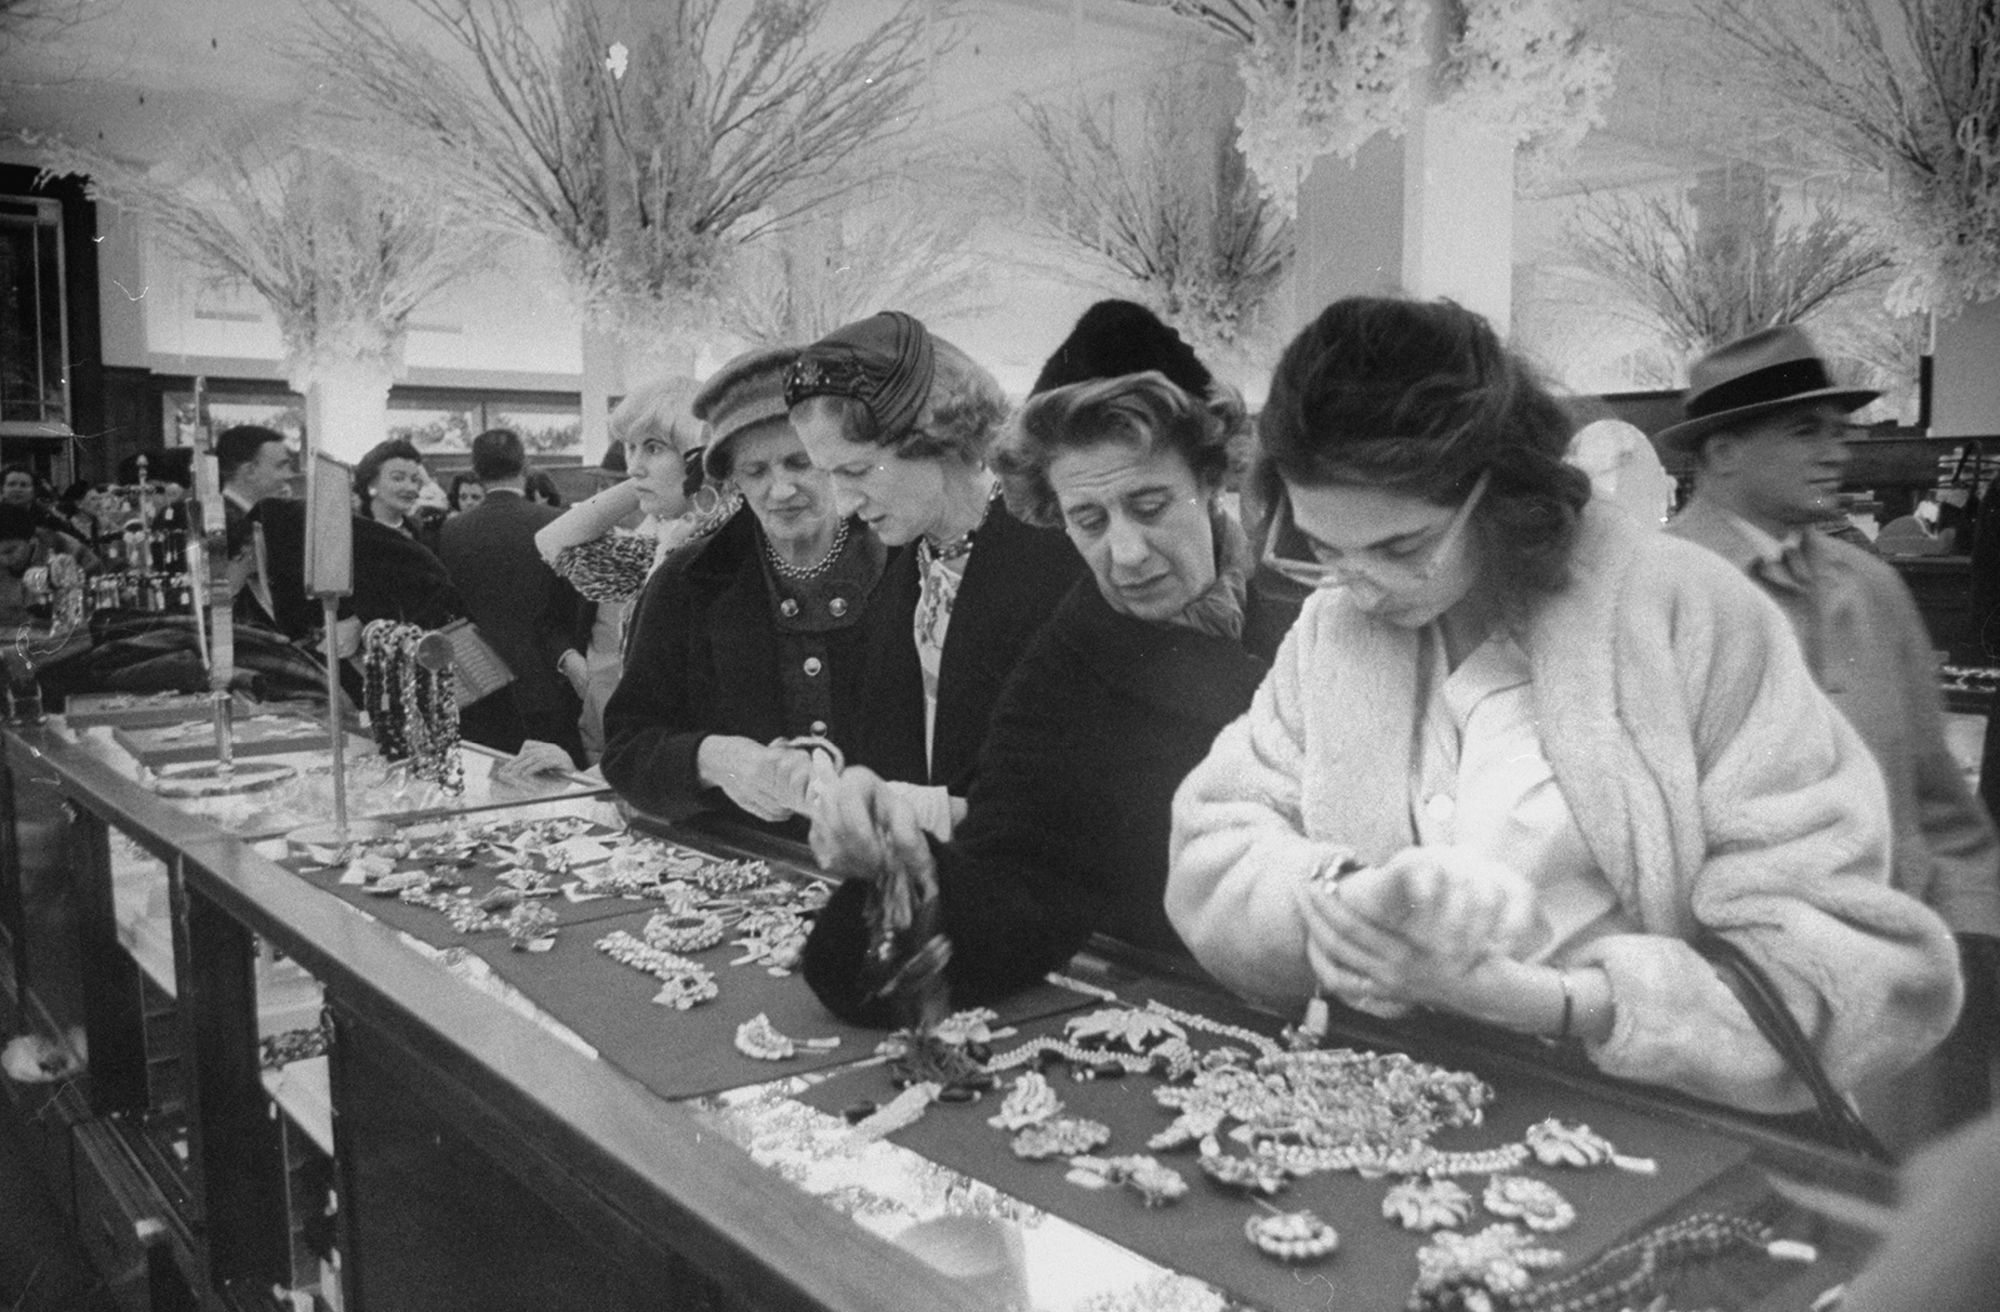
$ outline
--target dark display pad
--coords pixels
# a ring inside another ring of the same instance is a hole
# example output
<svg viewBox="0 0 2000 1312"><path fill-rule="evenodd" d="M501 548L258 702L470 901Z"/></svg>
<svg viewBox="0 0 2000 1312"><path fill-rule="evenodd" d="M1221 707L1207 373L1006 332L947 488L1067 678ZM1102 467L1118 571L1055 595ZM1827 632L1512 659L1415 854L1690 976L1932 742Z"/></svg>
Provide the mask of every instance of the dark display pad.
<svg viewBox="0 0 2000 1312"><path fill-rule="evenodd" d="M974 1104L935 1104L917 1123L891 1136L894 1142L1256 1305L1279 1309L1394 1309L1402 1307L1416 1275L1416 1252L1425 1239L1381 1217L1381 1202L1393 1179L1368 1180L1351 1173L1326 1173L1295 1181L1270 1202L1281 1211L1309 1208L1340 1231L1340 1249L1322 1261L1291 1266L1266 1257L1244 1238L1243 1222L1262 1211L1258 1204L1216 1186L1201 1173L1192 1148L1153 1154L1187 1178L1190 1191L1179 1201L1149 1211L1136 1193L1124 1188L1094 1189L1068 1182L1068 1160L1024 1161L1011 1153L1011 1134L988 1125L1014 1075ZM1659 1174L1646 1177L1609 1167L1581 1170L1525 1165L1516 1172L1553 1183L1579 1211L1577 1225L1546 1240L1577 1265L1635 1229L1681 1214L1685 1201L1747 1161L1748 1149L1725 1139L1667 1123L1555 1082L1510 1074L1488 1077L1498 1094L1481 1127L1440 1133L1433 1142L1444 1150L1478 1150L1519 1140L1528 1125L1551 1115L1587 1123L1629 1155L1654 1157ZM1146 1141L1176 1114L1152 1098L1161 1081L1150 1075L1077 1083L1061 1064L1046 1071L1068 1114L1101 1121L1113 1134L1097 1156L1147 1153ZM811 1106L836 1115L860 1101L885 1102L896 1093L885 1068L869 1067L837 1074L799 1096ZM1189 1038L1201 1052L1231 1041L1191 1030ZM1062 1034L1062 1017L1026 1026L1027 1033ZM1798 1274L1756 1258L1773 1284ZM1474 1174L1457 1179L1477 1200L1488 1177ZM1471 1233L1499 1220L1481 1208L1463 1230Z"/></svg>
<svg viewBox="0 0 2000 1312"><path fill-rule="evenodd" d="M371 893L362 886L339 882L346 866L322 867L303 857L294 856L283 861L311 883L358 907L384 923L432 945L445 948L469 946L481 937L505 944L505 935L494 931L473 935L457 933L442 912L400 901L396 896ZM560 927L629 915L637 908L661 905L641 898L612 896L574 902L559 894L537 899L556 913ZM507 869L488 852L455 872L470 897L479 898L499 887L498 876ZM429 869L434 862L408 860L397 863L397 870ZM611 835L611 831L595 825L585 835L603 840ZM555 878L566 881L577 877L566 875Z"/></svg>
<svg viewBox="0 0 2000 1312"><path fill-rule="evenodd" d="M883 1032L849 1025L828 1014L797 974L777 978L758 965L731 966L729 962L743 951L726 941L702 953L685 954L714 971L720 994L715 999L681 1012L651 1002L660 985L651 975L615 961L594 946L598 939L616 929L639 935L649 911L563 929L552 951L540 955L510 951L504 942L485 935L469 943L497 974L596 1048L600 1054L664 1098L677 1099L711 1094L871 1057ZM802 1049L795 1058L773 1062L746 1057L734 1047L735 1029L761 1011L778 1032L795 1040L839 1036L840 1046L823 1052ZM1095 1000L1046 983L1011 1000L1000 1012L1003 1025L1070 1010Z"/></svg>
<svg viewBox="0 0 2000 1312"><path fill-rule="evenodd" d="M829 1015L797 975L773 976L761 964L730 965L744 950L729 939L689 957L716 973L719 997L683 1012L651 1002L661 985L655 977L611 959L594 945L616 929L638 936L662 904L649 898L616 896L576 902L559 895L539 899L559 917L553 948L541 953L514 949L503 932L459 933L442 912L339 882L346 866L322 867L296 856L285 862L304 878L382 922L437 948L468 948L490 964L494 972L656 1094L675 1099L706 1095L803 1072L861 1061L873 1055L883 1033L845 1024ZM778 1032L796 1040L838 1036L840 1045L824 1051L801 1048L795 1058L772 1062L746 1057L734 1047L736 1027L762 1011ZM1003 1024L1074 1009L1095 999L1047 984L1013 999L1002 1012ZM497 876L507 869L490 851L453 872L473 898L499 887ZM602 826L590 826L580 836L609 842L618 836ZM398 862L398 870L430 868L434 862L413 859ZM553 883L578 878L574 873L549 877Z"/></svg>

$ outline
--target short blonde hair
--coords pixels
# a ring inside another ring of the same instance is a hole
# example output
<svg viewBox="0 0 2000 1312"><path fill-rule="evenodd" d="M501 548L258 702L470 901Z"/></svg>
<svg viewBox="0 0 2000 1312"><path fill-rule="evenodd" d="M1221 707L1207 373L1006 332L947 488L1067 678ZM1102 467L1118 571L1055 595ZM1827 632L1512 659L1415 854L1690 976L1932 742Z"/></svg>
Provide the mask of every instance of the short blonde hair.
<svg viewBox="0 0 2000 1312"><path fill-rule="evenodd" d="M935 362L930 390L912 425L900 434L879 433L871 410L860 400L836 394L819 394L804 399L791 410L795 422L803 417L827 417L836 422L847 441L884 446L903 459L956 459L972 465L981 461L1002 432L1012 410L1007 396L993 376L957 346L933 335Z"/></svg>
<svg viewBox="0 0 2000 1312"><path fill-rule="evenodd" d="M610 439L626 447L649 436L663 437L683 456L701 447L705 441L703 426L692 416L692 402L698 386L693 379L671 375L650 380L628 393L611 412L608 421Z"/></svg>

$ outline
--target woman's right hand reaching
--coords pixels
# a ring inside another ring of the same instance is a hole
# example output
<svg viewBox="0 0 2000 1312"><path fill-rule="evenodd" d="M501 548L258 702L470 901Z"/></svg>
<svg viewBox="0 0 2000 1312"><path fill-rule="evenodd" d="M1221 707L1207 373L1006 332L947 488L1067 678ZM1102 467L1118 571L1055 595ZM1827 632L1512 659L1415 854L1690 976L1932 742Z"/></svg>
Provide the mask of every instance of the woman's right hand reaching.
<svg viewBox="0 0 2000 1312"><path fill-rule="evenodd" d="M1379 864L1309 889L1305 899L1308 959L1322 985L1346 1001L1376 1008L1421 1005L1466 1012L1478 991L1481 972L1492 962L1506 960L1533 922L1533 889L1517 871L1461 848L1414 846Z"/></svg>
<svg viewBox="0 0 2000 1312"><path fill-rule="evenodd" d="M760 744L748 738L712 734L701 741L697 754L697 771L702 784L719 788L742 809L765 821L782 821L805 810L805 800L812 769L812 754L802 749Z"/></svg>
<svg viewBox="0 0 2000 1312"><path fill-rule="evenodd" d="M810 844L819 866L830 874L872 882L891 869L912 871L925 895L935 888L934 861L915 797L864 767L852 766L836 774L822 764L815 779Z"/></svg>

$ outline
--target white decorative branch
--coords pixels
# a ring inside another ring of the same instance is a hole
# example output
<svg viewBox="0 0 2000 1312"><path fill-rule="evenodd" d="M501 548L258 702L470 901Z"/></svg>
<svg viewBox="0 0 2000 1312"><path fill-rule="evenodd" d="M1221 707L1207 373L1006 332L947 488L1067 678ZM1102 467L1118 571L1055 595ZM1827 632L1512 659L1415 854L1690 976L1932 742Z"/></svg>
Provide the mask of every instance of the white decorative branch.
<svg viewBox="0 0 2000 1312"><path fill-rule="evenodd" d="M717 30L724 0L663 0L631 8L648 26L614 33L591 0L560 0L556 35L543 36L518 0L410 0L410 6L444 36L470 75L398 32L362 0L325 0L325 10L306 42L305 55L361 119L393 133L428 181L472 199L486 223L543 238L557 249L575 297L594 324L630 336L652 336L666 319L688 324L706 319L728 249L838 195L854 183L839 167L864 146L900 130L931 53L949 34L932 33L921 10L909 4L847 46L828 50L820 34L832 0L752 0L736 28Z"/></svg>

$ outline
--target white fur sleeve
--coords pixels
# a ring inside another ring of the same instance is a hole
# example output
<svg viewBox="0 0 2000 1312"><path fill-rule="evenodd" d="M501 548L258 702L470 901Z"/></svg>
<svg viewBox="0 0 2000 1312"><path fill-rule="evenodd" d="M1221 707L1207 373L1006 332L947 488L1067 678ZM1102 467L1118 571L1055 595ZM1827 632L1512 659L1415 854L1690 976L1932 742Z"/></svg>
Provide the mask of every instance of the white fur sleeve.
<svg viewBox="0 0 2000 1312"><path fill-rule="evenodd" d="M1310 623L1302 618L1285 640L1246 714L1220 732L1209 754L1184 781L1174 799L1165 905L1174 927L1203 966L1238 994L1273 1005L1292 1006L1311 996L1316 982L1305 957L1305 930L1297 900L1312 875L1337 852L1334 845L1306 837L1300 798L1306 751L1301 675L1314 666Z"/></svg>

